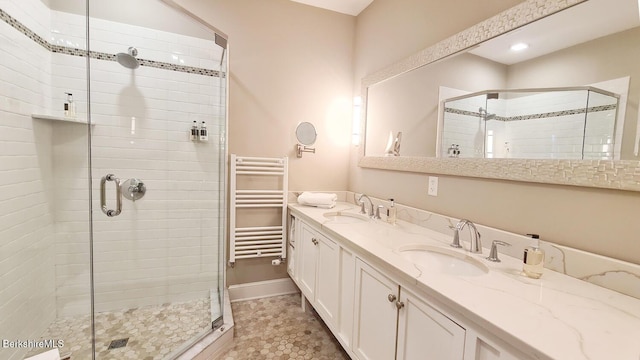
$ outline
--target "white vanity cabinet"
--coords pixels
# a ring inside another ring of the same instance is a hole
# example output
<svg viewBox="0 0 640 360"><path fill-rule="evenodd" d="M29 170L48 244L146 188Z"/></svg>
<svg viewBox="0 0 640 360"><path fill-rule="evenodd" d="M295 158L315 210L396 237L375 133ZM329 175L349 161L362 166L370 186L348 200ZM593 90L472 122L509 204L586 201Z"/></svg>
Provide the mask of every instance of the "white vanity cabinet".
<svg viewBox="0 0 640 360"><path fill-rule="evenodd" d="M340 266L339 245L304 222L299 222L298 233L297 249L299 257L293 261L298 265L297 275L299 287L304 295L312 304L327 324L333 326L337 320L340 297L339 290L340 290L339 273Z"/></svg>
<svg viewBox="0 0 640 360"><path fill-rule="evenodd" d="M441 313L412 293L402 287L400 297L397 342L397 359L411 360L416 359L463 359L465 350L465 344L466 330L455 322Z"/></svg>
<svg viewBox="0 0 640 360"><path fill-rule="evenodd" d="M411 360L416 359L463 360L465 345L465 329L430 306L386 276L363 261L359 258L356 263L356 286L354 320L354 334L353 351L359 360L378 360L397 359Z"/></svg>
<svg viewBox="0 0 640 360"><path fill-rule="evenodd" d="M412 288L410 284L406 287L389 272L374 267L367 260L366 254L353 251L346 245L331 238L299 218L292 217L291 225L295 230L289 234L294 238L295 249L289 254L293 267L288 271L299 288L353 359L364 360L421 360L426 359L449 360L519 360L531 359L492 334L463 318L456 318L447 310L428 301L428 297L420 294L420 290Z"/></svg>
<svg viewBox="0 0 640 360"><path fill-rule="evenodd" d="M310 302L345 348L350 350L353 324L355 256L353 252L344 248L297 217L292 214L290 224L290 241L293 245L290 249L288 263L288 273L301 290L306 299Z"/></svg>
<svg viewBox="0 0 640 360"><path fill-rule="evenodd" d="M504 342L488 334L480 334L473 330L467 330L465 346L465 355L464 360L522 360L531 359L530 357L520 352Z"/></svg>
<svg viewBox="0 0 640 360"><path fill-rule="evenodd" d="M382 360L395 359L396 327L398 312L396 305L399 294L399 285L360 259L357 258L355 276L355 301L353 317L354 325L354 333L352 350L360 360Z"/></svg>
<svg viewBox="0 0 640 360"><path fill-rule="evenodd" d="M287 260L287 271L292 279L297 280L297 271L296 241L298 240L297 233L300 221L297 217L293 215L289 215L289 231L288 235Z"/></svg>

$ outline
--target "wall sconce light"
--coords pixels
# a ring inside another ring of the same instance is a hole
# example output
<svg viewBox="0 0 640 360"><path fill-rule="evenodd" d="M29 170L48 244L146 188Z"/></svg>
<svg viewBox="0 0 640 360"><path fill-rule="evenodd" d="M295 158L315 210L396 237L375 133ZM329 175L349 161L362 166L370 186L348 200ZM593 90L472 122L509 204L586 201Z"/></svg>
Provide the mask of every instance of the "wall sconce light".
<svg viewBox="0 0 640 360"><path fill-rule="evenodd" d="M361 111L362 99L359 95L353 98L353 108L352 131L352 144L356 146L360 146L361 136Z"/></svg>

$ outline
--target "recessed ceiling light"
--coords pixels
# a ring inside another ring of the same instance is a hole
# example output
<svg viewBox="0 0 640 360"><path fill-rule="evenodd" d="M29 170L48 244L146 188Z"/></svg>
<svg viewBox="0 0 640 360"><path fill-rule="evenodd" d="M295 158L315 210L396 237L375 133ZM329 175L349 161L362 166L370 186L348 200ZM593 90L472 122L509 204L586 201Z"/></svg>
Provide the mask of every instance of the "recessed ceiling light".
<svg viewBox="0 0 640 360"><path fill-rule="evenodd" d="M513 45L509 48L513 51L521 51L526 49L530 46L528 44L524 43L517 43Z"/></svg>

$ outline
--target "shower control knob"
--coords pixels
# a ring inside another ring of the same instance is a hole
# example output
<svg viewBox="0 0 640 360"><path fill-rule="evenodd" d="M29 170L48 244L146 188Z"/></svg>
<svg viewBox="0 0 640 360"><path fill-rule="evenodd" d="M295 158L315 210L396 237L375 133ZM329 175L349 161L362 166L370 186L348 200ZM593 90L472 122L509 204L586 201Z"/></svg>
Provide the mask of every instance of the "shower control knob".
<svg viewBox="0 0 640 360"><path fill-rule="evenodd" d="M122 193L125 198L134 202L139 199L143 197L146 193L146 186L142 180L134 178L132 178L125 181L122 185Z"/></svg>

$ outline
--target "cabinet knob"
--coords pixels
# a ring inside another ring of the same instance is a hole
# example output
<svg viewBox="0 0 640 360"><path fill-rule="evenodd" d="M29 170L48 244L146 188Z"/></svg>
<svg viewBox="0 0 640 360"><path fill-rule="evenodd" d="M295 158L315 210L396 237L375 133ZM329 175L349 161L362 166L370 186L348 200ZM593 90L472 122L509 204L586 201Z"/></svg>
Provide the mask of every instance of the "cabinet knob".
<svg viewBox="0 0 640 360"><path fill-rule="evenodd" d="M314 245L318 245L318 240L316 238L312 238L312 242Z"/></svg>
<svg viewBox="0 0 640 360"><path fill-rule="evenodd" d="M388 295L388 300L389 302L393 302L396 301L397 297L395 296L397 295L391 294Z"/></svg>
<svg viewBox="0 0 640 360"><path fill-rule="evenodd" d="M397 309L401 309L406 305L403 302L399 301L397 301L396 304Z"/></svg>

